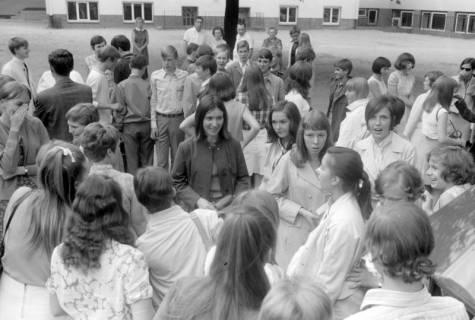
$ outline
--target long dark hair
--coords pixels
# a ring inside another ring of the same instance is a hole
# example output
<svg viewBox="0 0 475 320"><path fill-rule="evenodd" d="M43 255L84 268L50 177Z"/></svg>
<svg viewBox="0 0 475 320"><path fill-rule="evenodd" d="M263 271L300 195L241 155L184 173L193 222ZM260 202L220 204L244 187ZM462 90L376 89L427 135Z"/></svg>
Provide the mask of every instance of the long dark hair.
<svg viewBox="0 0 475 320"><path fill-rule="evenodd" d="M270 94L266 88L263 75L260 69L256 66L251 66L246 69L243 78L239 92L247 92L249 110L253 111L262 110L268 110L271 106L270 100L271 98Z"/></svg>
<svg viewBox="0 0 475 320"><path fill-rule="evenodd" d="M309 100L309 95L308 97L310 86L310 81L312 77L312 66L308 62L302 61L297 61L290 67L289 71L288 76L286 80L286 93L294 89L300 93L304 99Z"/></svg>
<svg viewBox="0 0 475 320"><path fill-rule="evenodd" d="M285 146L289 151L294 143L295 143L298 130L301 119L300 113L296 105L292 102L283 100L285 101L280 101L274 105L269 113L267 127L268 141L272 143L276 142L279 138L272 125L272 117L275 112L281 112L285 114L289 121L289 142L287 146Z"/></svg>
<svg viewBox="0 0 475 320"><path fill-rule="evenodd" d="M223 101L216 96L207 94L200 98L198 106L196 110L195 117L195 131L196 137L200 140L206 139L206 134L203 126L203 122L205 117L207 113L215 109L218 109L223 112L223 125L219 133L220 138L227 140L231 137L227 129L228 125L228 119L226 110Z"/></svg>
<svg viewBox="0 0 475 320"><path fill-rule="evenodd" d="M122 206L122 192L120 186L112 178L100 175L91 175L82 183L78 189L76 197L73 203L73 213L67 224L65 240L61 255L65 265L75 267L84 270L95 268L100 268L100 258L107 244L108 240L114 240L124 244L133 245L134 238L130 228L128 215Z"/></svg>
<svg viewBox="0 0 475 320"><path fill-rule="evenodd" d="M310 156L305 144L304 138L305 130L324 130L327 134L327 138L325 143L321 151L319 156L320 160L321 160L329 147L333 144L331 136L331 131L330 124L327 117L321 110L314 109L309 112L305 114L301 121L297 134L296 141L296 147L292 148L290 156L292 161L298 168L302 167L309 159L310 161Z"/></svg>
<svg viewBox="0 0 475 320"><path fill-rule="evenodd" d="M371 197L371 185L367 174L364 170L363 163L359 154L354 150L347 148L334 146L329 148L326 153L327 155L331 156L330 168L334 175L335 175L341 179L343 191L348 192L352 192L356 198L360 207L363 218L367 219L372 212Z"/></svg>
<svg viewBox="0 0 475 320"><path fill-rule="evenodd" d="M226 319L231 320L243 319L247 311L258 311L264 298L270 287L269 281L264 269L264 265L269 259L270 253L276 242L276 232L273 223L255 208L248 206L234 207L230 214L226 216L217 242L216 253L210 269L210 275L200 288L188 292L195 306L203 311L207 309L213 315L209 319L216 320ZM195 308L189 308L184 318L189 320L197 314L191 314Z"/></svg>

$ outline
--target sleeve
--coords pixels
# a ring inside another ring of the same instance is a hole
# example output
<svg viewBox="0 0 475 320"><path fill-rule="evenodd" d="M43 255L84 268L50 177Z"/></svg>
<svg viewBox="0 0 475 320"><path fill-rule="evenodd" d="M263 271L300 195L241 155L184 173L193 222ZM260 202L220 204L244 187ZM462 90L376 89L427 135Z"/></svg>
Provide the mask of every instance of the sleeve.
<svg viewBox="0 0 475 320"><path fill-rule="evenodd" d="M262 189L274 195L275 196L279 206L279 213L281 218L290 223L294 225L299 211L302 206L298 204L291 200L287 199L289 186L289 165L291 161L289 151L284 157L278 164L267 182L259 187Z"/></svg>
<svg viewBox="0 0 475 320"><path fill-rule="evenodd" d="M350 148L354 145L354 138L356 133L355 129L356 125L359 125L359 121L357 121L355 115L350 113L345 119L341 122L339 135L338 140L335 144L336 146Z"/></svg>
<svg viewBox="0 0 475 320"><path fill-rule="evenodd" d="M136 302L144 299L151 298L153 291L149 281L149 274L148 267L146 263L145 259L142 253L136 249L131 249L135 251L129 255L129 261L126 262L127 268L124 277L125 302L130 305Z"/></svg>
<svg viewBox="0 0 475 320"><path fill-rule="evenodd" d="M153 75L151 75L150 78L150 88L151 92L150 103L151 123L151 127L152 129L156 129L157 125L156 120L156 111L155 113L157 101L157 90L154 81Z"/></svg>
<svg viewBox="0 0 475 320"><path fill-rule="evenodd" d="M182 100L182 104L185 117L189 115L194 112L195 96L193 88L193 84L191 78L187 76L184 83L184 87Z"/></svg>
<svg viewBox="0 0 475 320"><path fill-rule="evenodd" d="M457 100L454 105L457 109L462 117L464 119L467 121L472 123L475 122L475 113L472 112L467 106L467 105L464 100Z"/></svg>
<svg viewBox="0 0 475 320"><path fill-rule="evenodd" d="M97 102L97 96L99 89L100 82L99 81L97 77L88 77L87 80L87 85L91 87L92 91L92 98L94 102Z"/></svg>
<svg viewBox="0 0 475 320"><path fill-rule="evenodd" d="M278 78L278 101L280 101L284 100L285 94L284 81L280 78Z"/></svg>
<svg viewBox="0 0 475 320"><path fill-rule="evenodd" d="M416 152L414 147L411 143L407 151L406 152L405 156L403 160L404 160L410 164L411 165L415 166L416 164Z"/></svg>
<svg viewBox="0 0 475 320"><path fill-rule="evenodd" d="M391 73L388 79L388 94L396 95L397 97L398 93L398 84L399 80L395 73Z"/></svg>
<svg viewBox="0 0 475 320"><path fill-rule="evenodd" d="M47 281L46 280L45 286L49 293L56 293L58 290L61 284L61 260L59 256L59 251L62 246L57 246L53 251L51 258L50 269L51 271L50 276Z"/></svg>
<svg viewBox="0 0 475 320"><path fill-rule="evenodd" d="M178 280L170 289L165 296L164 299L161 303L158 310L153 318L153 320L174 320L179 319L179 317L171 313L174 308L174 303L172 302L176 301L178 294L179 290L178 287L180 285L181 281L182 280Z"/></svg>
<svg viewBox="0 0 475 320"><path fill-rule="evenodd" d="M414 132L415 128L416 127L418 122L421 121L421 117L423 110L423 104L425 99L420 95L416 99L410 112L405 129L404 130L404 136L410 138Z"/></svg>
<svg viewBox="0 0 475 320"><path fill-rule="evenodd" d="M116 92L116 100L120 107L119 108L117 111L117 113L121 114L125 114L127 111L127 103L125 93L125 91L122 84L121 85L117 85Z"/></svg>
<svg viewBox="0 0 475 320"><path fill-rule="evenodd" d="M187 162L191 160L190 156L185 148L187 144L183 141L178 147L175 157L175 159L171 173L174 185L177 191L177 198L182 201L190 208L194 208L196 205L196 203L200 197L199 194L194 191L189 184L189 179L187 169Z"/></svg>
<svg viewBox="0 0 475 320"><path fill-rule="evenodd" d="M46 128L45 127L42 122L41 122L37 120L38 129L38 133L40 140L40 145L43 145L50 141L49 135Z"/></svg>
<svg viewBox="0 0 475 320"><path fill-rule="evenodd" d="M210 240L215 244L220 230L223 223L223 220L219 218L217 212L212 210L202 209L196 209L195 212L197 216L200 220L206 231Z"/></svg>
<svg viewBox="0 0 475 320"><path fill-rule="evenodd" d="M19 143L19 132L10 130L7 134L6 141L0 141L0 169L2 170L2 174L5 179L10 177L15 174L18 166L19 156L18 148L19 146L18 141Z"/></svg>
<svg viewBox="0 0 475 320"><path fill-rule="evenodd" d="M242 149L237 141L232 141L236 143L234 146L237 164L237 171L236 182L234 190L234 195L237 195L242 192L250 188L250 180L248 171Z"/></svg>
<svg viewBox="0 0 475 320"><path fill-rule="evenodd" d="M353 235L345 229L341 223L334 223L329 225L328 229L326 231L326 237L324 242L323 255L321 262L317 269L313 270L312 279L318 280L324 284L325 290L332 302L334 304L340 293L347 275L352 266L352 261L351 257L355 255L360 239L355 239Z"/></svg>
<svg viewBox="0 0 475 320"><path fill-rule="evenodd" d="M133 225L134 229L138 237L144 233L146 229L147 223L147 219L146 217L147 213L147 209L143 206L141 204L138 200L133 189L133 183L131 183L132 187L131 194L131 221Z"/></svg>

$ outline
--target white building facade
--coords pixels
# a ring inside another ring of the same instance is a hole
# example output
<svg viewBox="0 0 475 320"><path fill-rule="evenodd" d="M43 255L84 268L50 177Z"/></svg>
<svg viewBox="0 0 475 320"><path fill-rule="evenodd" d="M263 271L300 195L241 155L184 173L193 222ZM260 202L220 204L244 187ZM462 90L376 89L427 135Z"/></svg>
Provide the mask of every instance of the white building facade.
<svg viewBox="0 0 475 320"><path fill-rule="evenodd" d="M475 0L366 0L360 0L360 8L358 14L358 28L375 28L414 33L425 33L458 37L475 37Z"/></svg>
<svg viewBox="0 0 475 320"><path fill-rule="evenodd" d="M133 23L138 16L143 17L147 23L162 28L186 28L192 25L195 17L201 15L204 19L206 28L222 25L225 8L225 0L94 0L46 0L46 10L52 26L60 28L75 27L119 26ZM352 29L356 27L358 16L359 0L239 0L240 7L239 12L240 18L246 20L251 29L263 29L273 25L286 26L297 25L303 29L332 28Z"/></svg>

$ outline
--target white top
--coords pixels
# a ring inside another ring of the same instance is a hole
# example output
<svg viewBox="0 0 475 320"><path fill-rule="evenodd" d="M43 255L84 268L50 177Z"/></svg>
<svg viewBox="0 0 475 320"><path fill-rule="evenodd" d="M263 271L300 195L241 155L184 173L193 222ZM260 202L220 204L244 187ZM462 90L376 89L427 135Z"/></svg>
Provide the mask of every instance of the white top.
<svg viewBox="0 0 475 320"><path fill-rule="evenodd" d="M150 215L146 232L136 240L136 245L138 249L144 253L147 262L150 269L150 280L154 291L153 300L154 308L158 307L165 295L173 284L179 279L189 276L204 276L203 269L206 256L206 250L205 245L195 224L192 220L189 213L185 212L181 207L175 205L167 209ZM210 240L215 241L217 237L222 222L214 211L199 209L196 213L206 232Z"/></svg>
<svg viewBox="0 0 475 320"><path fill-rule="evenodd" d="M311 109L309 104L307 100L295 89L293 89L287 93L284 98L287 101L292 102L296 105L300 112L301 117Z"/></svg>
<svg viewBox="0 0 475 320"><path fill-rule="evenodd" d="M186 44L193 43L194 43L198 45L208 44L209 42L208 36L207 32L203 29L202 29L198 32L195 27L191 27L185 31L183 39L188 43Z"/></svg>
<svg viewBox="0 0 475 320"><path fill-rule="evenodd" d="M416 98L410 112L406 126L404 130L404 134L407 138L411 138L413 134L415 129L422 126L421 118L422 118L423 109L423 105L430 91L426 91L428 92L423 93Z"/></svg>
<svg viewBox="0 0 475 320"><path fill-rule="evenodd" d="M250 50L254 48L254 41L248 31L247 30L243 36L242 36L238 34L236 36L236 40L235 45L233 51L233 56L235 61L238 61L239 59L237 53L237 45L240 41L245 40L248 42ZM251 59L251 57L248 58Z"/></svg>
<svg viewBox="0 0 475 320"><path fill-rule="evenodd" d="M43 73L38 83L37 89L37 93L39 93L45 90L53 87L56 83L51 71L49 70ZM72 70L69 76L70 76L71 80L75 82L80 84L84 84L84 81L80 73L74 70Z"/></svg>
<svg viewBox="0 0 475 320"><path fill-rule="evenodd" d="M341 123L338 141L336 143L337 146L345 147L349 148L353 148L356 143L357 142L365 138L369 135L365 119L365 109L369 99L361 99L353 102L346 107L348 111L345 118Z"/></svg>
<svg viewBox="0 0 475 320"><path fill-rule="evenodd" d="M13 56L11 60L4 64L1 70L1 74L10 76L18 82L30 88L33 97L36 96L36 90L33 79L32 74L32 69L27 65L25 60L20 59L15 56Z"/></svg>
<svg viewBox="0 0 475 320"><path fill-rule="evenodd" d="M332 204L326 203L320 210L326 211L318 226L311 232L305 244L299 248L293 257L287 269L287 276L305 276L322 283L325 291L333 302L347 298L357 291L346 278L353 268L360 260L363 247L364 221L356 198L349 192L340 197Z"/></svg>
<svg viewBox="0 0 475 320"><path fill-rule="evenodd" d="M448 113L448 111L444 108L438 103L437 103L430 112L423 110L421 119L422 117L421 131L427 138L435 140L439 140L438 124L438 120L443 113Z"/></svg>
<svg viewBox="0 0 475 320"><path fill-rule="evenodd" d="M91 87L92 91L93 101L100 105L106 105L110 104L109 91L109 86L108 81L104 73L97 68L93 67L90 72L86 80L86 84ZM98 109L100 122L107 124L112 123L112 115L110 110L104 109Z"/></svg>
<svg viewBox="0 0 475 320"><path fill-rule="evenodd" d="M468 316L465 309L464 305L456 299L449 297L432 297L425 287L418 292L404 292L382 289L372 289L367 292L361 306L361 311L345 319L348 320L415 320L419 319L428 320L468 320Z"/></svg>
<svg viewBox="0 0 475 320"><path fill-rule="evenodd" d="M384 80L379 80L374 77L374 75L373 75L368 79L368 83L370 90L368 98L370 101L371 99L381 95L386 95L388 90L387 87L386 82L385 84ZM375 86L379 88L379 95L377 95L370 89Z"/></svg>
<svg viewBox="0 0 475 320"><path fill-rule="evenodd" d="M150 285L148 268L143 255L140 251L130 246L111 240L106 246L100 257L100 269L88 269L86 273L79 269L64 264L61 256L62 244L54 249L51 259L51 276L45 284L49 292L56 294L61 308L74 319L89 320L98 320L117 319L132 320L131 305L141 300L147 299L152 296L152 289Z"/></svg>
<svg viewBox="0 0 475 320"><path fill-rule="evenodd" d="M396 161L401 160L405 161L412 165L415 165L416 154L414 146L407 140L401 137L397 134L391 131L386 138L378 144L372 136L360 141L355 144L355 149L360 155L366 171L372 184L373 185L380 172L390 164Z"/></svg>

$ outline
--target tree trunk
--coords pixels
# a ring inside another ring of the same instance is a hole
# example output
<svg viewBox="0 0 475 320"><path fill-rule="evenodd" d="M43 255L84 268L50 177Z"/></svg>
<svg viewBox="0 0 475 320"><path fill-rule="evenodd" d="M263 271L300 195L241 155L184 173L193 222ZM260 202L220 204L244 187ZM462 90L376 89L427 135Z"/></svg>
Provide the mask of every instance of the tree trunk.
<svg viewBox="0 0 475 320"><path fill-rule="evenodd" d="M226 5L224 19L224 39L230 47L230 57L232 60L232 53L236 39L237 29L236 29L238 21L239 13L239 0L226 0Z"/></svg>

